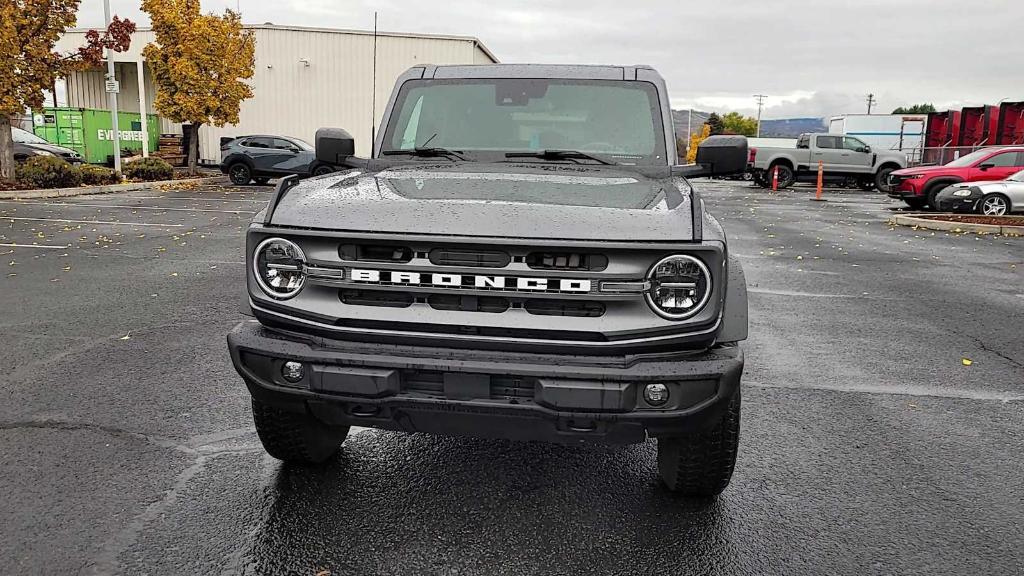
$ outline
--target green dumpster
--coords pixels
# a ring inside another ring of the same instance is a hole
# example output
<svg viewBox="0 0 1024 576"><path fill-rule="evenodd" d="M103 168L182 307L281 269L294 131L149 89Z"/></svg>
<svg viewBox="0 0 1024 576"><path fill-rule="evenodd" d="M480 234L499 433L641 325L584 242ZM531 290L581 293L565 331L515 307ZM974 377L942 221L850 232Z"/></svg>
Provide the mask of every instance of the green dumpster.
<svg viewBox="0 0 1024 576"><path fill-rule="evenodd" d="M88 163L99 164L113 164L113 135L110 110L62 107L47 107L33 114L34 133L51 143L78 151ZM142 153L142 135L141 114L132 112L118 112L121 156L138 155ZM149 152L157 150L159 139L159 120L157 115L147 115Z"/></svg>

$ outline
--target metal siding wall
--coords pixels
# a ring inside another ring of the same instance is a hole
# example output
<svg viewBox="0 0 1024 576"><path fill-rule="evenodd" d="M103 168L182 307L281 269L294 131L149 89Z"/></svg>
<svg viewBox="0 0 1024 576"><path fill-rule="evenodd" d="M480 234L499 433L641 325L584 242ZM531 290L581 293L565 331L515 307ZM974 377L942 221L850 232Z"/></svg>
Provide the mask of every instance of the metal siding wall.
<svg viewBox="0 0 1024 576"><path fill-rule="evenodd" d="M201 142L201 156L204 160L219 161L219 142L221 137L258 133L289 135L313 142L316 129L323 127L341 127L349 131L356 140L357 155L368 156L371 148L371 114L375 125L379 122L397 77L411 66L422 64L462 64L472 62L476 44L469 40L458 40L378 35L377 58L376 107L372 106L373 72L373 35L295 30L256 29L256 67L253 79L254 97L242 104L239 126L204 127ZM308 67L299 61L302 57L310 60Z"/></svg>
<svg viewBox="0 0 1024 576"><path fill-rule="evenodd" d="M355 137L357 155L369 155L371 148L371 114L373 125L379 123L397 77L411 66L422 64L451 64L490 63L491 59L471 40L465 39L378 35L376 105L372 104L373 78L373 38L372 34L310 30L253 28L256 39L256 67L250 83L254 88L254 97L242 103L239 124L221 127L207 126L200 131L200 159L210 162L220 162L219 142L221 137L258 133L289 135L313 142L316 128L329 126L345 128ZM99 108L108 107L102 70L75 73L68 81L68 106ZM137 79L134 64L118 65L118 79L121 83L121 109L138 111ZM136 32L128 54L118 56L119 60L137 58L143 47L154 39L151 31ZM84 33L74 32L64 36L58 44L59 50L71 50L84 42ZM161 132L181 133L180 125L161 119ZM147 107L152 111L156 91L147 75ZM300 62L301 57L311 61L308 67Z"/></svg>

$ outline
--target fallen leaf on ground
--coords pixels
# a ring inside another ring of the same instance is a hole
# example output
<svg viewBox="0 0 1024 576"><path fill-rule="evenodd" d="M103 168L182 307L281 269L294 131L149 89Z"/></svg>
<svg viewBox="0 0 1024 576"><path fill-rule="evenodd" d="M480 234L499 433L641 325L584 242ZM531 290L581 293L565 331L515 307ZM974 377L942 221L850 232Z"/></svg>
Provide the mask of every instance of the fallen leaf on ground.
<svg viewBox="0 0 1024 576"><path fill-rule="evenodd" d="M973 361L967 358L962 358L961 362L963 366L971 366L973 363Z"/></svg>

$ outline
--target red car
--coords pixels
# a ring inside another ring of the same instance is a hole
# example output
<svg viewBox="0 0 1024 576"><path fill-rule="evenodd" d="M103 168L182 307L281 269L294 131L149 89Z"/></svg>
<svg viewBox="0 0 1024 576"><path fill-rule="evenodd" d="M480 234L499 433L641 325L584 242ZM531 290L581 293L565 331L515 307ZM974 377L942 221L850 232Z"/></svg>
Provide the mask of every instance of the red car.
<svg viewBox="0 0 1024 576"><path fill-rule="evenodd" d="M1024 146L1006 146L980 149L942 166L924 166L897 170L891 173L890 178L892 190L888 195L893 198L901 199L914 209L920 209L926 206L935 207L936 197L940 191L950 185L963 182L1003 180L1011 175L1024 169Z"/></svg>

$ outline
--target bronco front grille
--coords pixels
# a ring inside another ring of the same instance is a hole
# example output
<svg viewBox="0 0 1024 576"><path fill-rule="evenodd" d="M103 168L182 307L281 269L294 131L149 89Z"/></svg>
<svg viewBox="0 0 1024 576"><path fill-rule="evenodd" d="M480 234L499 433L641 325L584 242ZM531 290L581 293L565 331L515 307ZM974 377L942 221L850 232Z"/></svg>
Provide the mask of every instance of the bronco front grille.
<svg viewBox="0 0 1024 576"><path fill-rule="evenodd" d="M405 240L356 234L352 237L260 231L251 233L254 246L271 233L294 239L306 256L307 283L297 296L282 302L269 302L255 283L250 289L257 306L281 313L272 321L286 324L286 316L317 323L319 333L344 338L372 338L385 342L433 338L444 345L496 347L540 345L544 342L612 350L617 341L630 342L648 339L668 342L677 333L699 332L704 339L718 319L720 297L716 291L707 312L681 323L664 320L653 311L643 295L652 287L647 275L655 263L672 253L691 253L699 256L715 274L723 270L721 249L708 245L619 243L605 245L543 242L483 242L477 238L436 240L417 236Z"/></svg>

